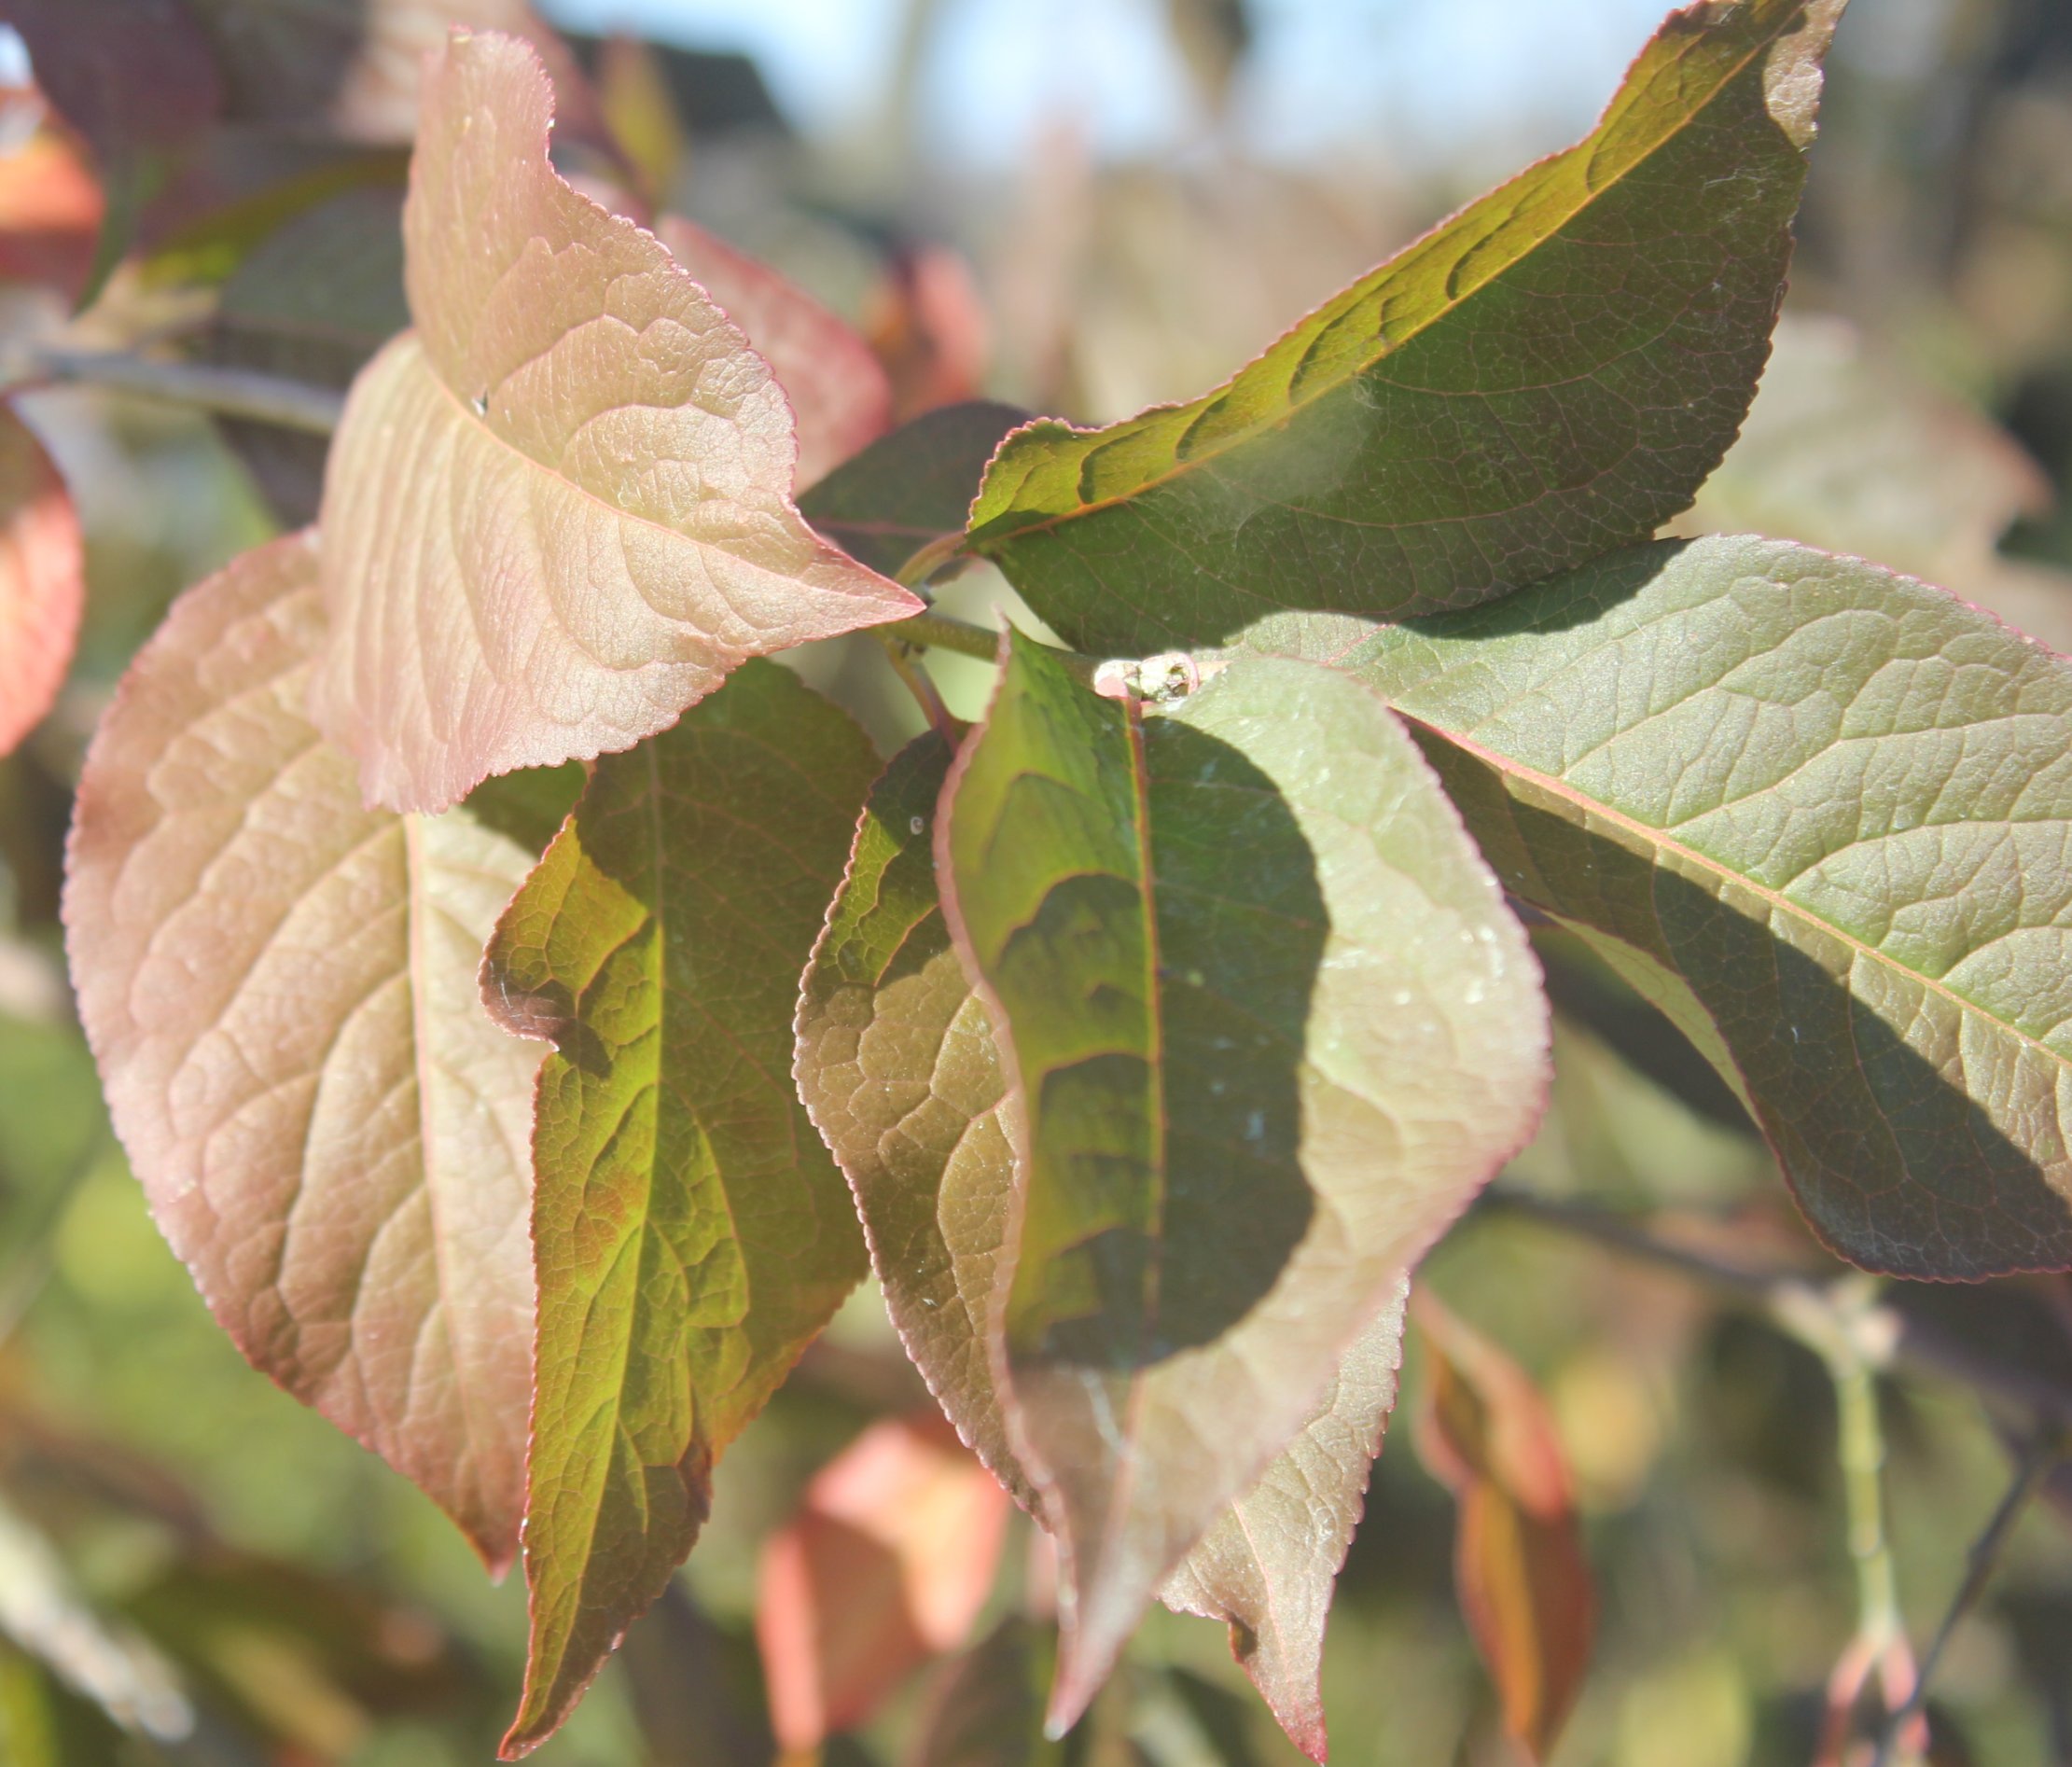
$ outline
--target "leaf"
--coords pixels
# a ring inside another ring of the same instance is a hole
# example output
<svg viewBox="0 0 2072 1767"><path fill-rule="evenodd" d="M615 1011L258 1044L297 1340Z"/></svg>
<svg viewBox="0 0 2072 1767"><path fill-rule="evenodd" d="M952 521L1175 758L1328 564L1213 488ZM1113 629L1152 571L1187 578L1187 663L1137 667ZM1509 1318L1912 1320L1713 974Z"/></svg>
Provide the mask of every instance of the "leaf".
<svg viewBox="0 0 2072 1767"><path fill-rule="evenodd" d="M1042 1737L1043 1687L1049 1677L1052 1642L1047 1632L1010 1613L970 1650L944 1664L929 1684L910 1760L918 1767L1030 1767L1057 1759L1062 1751Z"/></svg>
<svg viewBox="0 0 2072 1767"><path fill-rule="evenodd" d="M105 207L102 192L79 153L63 136L47 127L0 160L0 278L52 285L68 303L76 300L91 268Z"/></svg>
<svg viewBox="0 0 2072 1767"><path fill-rule="evenodd" d="M987 724L960 751L935 834L950 926L1019 1078L1022 1217L996 1355L1012 1444L1060 1540L1064 1632L1053 1728L1078 1715L1158 1583L1310 1420L1347 1344L1386 1307L1402 1275L1531 1127L1544 1095L1547 1022L1526 943L1402 731L1379 702L1314 664L1240 661L1163 717L1093 695L1039 646L1014 639Z"/></svg>
<svg viewBox="0 0 2072 1767"><path fill-rule="evenodd" d="M801 1097L852 1183L889 1310L910 1355L962 1438L1027 1510L1040 1503L1009 1444L988 1357L987 1332L1003 1276L1016 1178L1007 1082L989 1023L952 948L930 867L935 806L953 750L932 731L897 756L867 802L845 880L808 972L800 1001L796 1071ZM1159 1593L1172 1607L1232 1621L1233 1647L1297 1744L1321 1760L1324 1728L1315 1678L1333 1580L1345 1554L1394 1389L1402 1332L1400 1301L1386 1307L1347 1355L1317 1415L1231 1510L1217 1520Z"/></svg>
<svg viewBox="0 0 2072 1767"><path fill-rule="evenodd" d="M980 400L939 408L908 422L802 494L799 507L822 535L872 568L893 576L926 546L961 535L988 461L1008 431L1026 421L1026 414L1010 406Z"/></svg>
<svg viewBox="0 0 2072 1767"><path fill-rule="evenodd" d="M131 244L143 205L162 181L170 162L211 124L221 110L224 93L208 41L184 0L10 0L7 18L26 44L37 83L57 111L85 137L92 151L104 196L99 243L76 298L80 307L91 303Z"/></svg>
<svg viewBox="0 0 2072 1767"><path fill-rule="evenodd" d="M814 1477L797 1514L765 1543L758 1579L757 1626L777 1740L785 1750L814 1750L833 1732L856 1728L921 1664L964 1644L990 1591L1005 1532L1009 1501L1001 1488L933 1415L875 1423Z"/></svg>
<svg viewBox="0 0 2072 1767"><path fill-rule="evenodd" d="M1229 1622L1233 1653L1295 1746L1318 1763L1328 1758L1321 1684L1323 1645L1335 1580L1349 1550L1386 1420L1395 1403L1402 1350L1406 1282L1344 1355L1315 1414L1256 1484L1216 1521L1158 1593L1168 1607Z"/></svg>
<svg viewBox="0 0 2072 1767"><path fill-rule="evenodd" d="M776 1758L753 1640L721 1626L697 1606L681 1578L671 1580L652 1610L626 1636L623 1657L625 1683L651 1767L768 1767Z"/></svg>
<svg viewBox="0 0 2072 1767"><path fill-rule="evenodd" d="M228 90L228 114L236 120L271 125L299 134L331 135L367 143L406 142L415 132L425 63L443 49L452 27L501 32L530 41L550 73L561 109L588 140L601 129L592 96L571 54L524 0L188 0L213 40Z"/></svg>
<svg viewBox="0 0 2072 1767"><path fill-rule="evenodd" d="M795 455L789 412L771 371L654 237L575 193L549 165L549 88L535 56L509 37L457 35L428 76L405 221L407 286L418 329L389 344L358 378L335 440L323 506L325 596L332 634L313 691L319 724L356 756L369 800L408 809L443 808L489 774L625 749L671 723L744 658L902 616L921 604L814 537L789 501Z"/></svg>
<svg viewBox="0 0 2072 1767"><path fill-rule="evenodd" d="M854 1285L865 1264L852 1204L789 1085L790 1019L798 981L841 875L851 828L877 762L855 724L775 663L754 662L661 737L600 762L580 804L500 923L484 963L484 995L503 1024L555 1042L539 1081L534 1228L540 1296L525 1552L532 1627L526 1691L505 1751L527 1751L556 1729L632 1620L651 1604L694 1541L709 1504L711 1468Z"/></svg>
<svg viewBox="0 0 2072 1767"><path fill-rule="evenodd" d="M768 265L682 217L663 216L655 232L675 258L723 310L769 365L790 403L797 423L799 483L811 485L884 432L891 420L892 388L883 369L859 333Z"/></svg>
<svg viewBox="0 0 2072 1767"><path fill-rule="evenodd" d="M1401 616L1480 601L1646 536L1687 504L1729 445L1752 397L1780 297L1826 50L1842 0L1750 0L1674 12L1638 60L1592 135L1491 193L1325 304L1213 394L1090 432L1042 420L1007 439L971 516L971 547L998 563L1033 608L1076 648L1119 656L1220 641L1273 608Z"/></svg>
<svg viewBox="0 0 2072 1767"><path fill-rule="evenodd" d="M1504 1354L1421 1289L1412 1310L1426 1349L1426 1392L1416 1435L1421 1455L1459 1503L1455 1557L1457 1593L1478 1648L1498 1688L1506 1731L1533 1761L1544 1760L1551 1751L1586 1676L1594 1632L1595 1593L1571 1499L1566 1464L1553 1419L1526 1375Z"/></svg>
<svg viewBox="0 0 2072 1767"><path fill-rule="evenodd" d="M850 1182L893 1321L912 1360L965 1442L1029 1510L1038 1508L1035 1492L1014 1458L1000 1413L986 1347L1014 1190L1014 1133L1007 1121L1007 1082L988 1019L957 958L938 902L932 835L936 806L953 755L948 741L932 731L907 745L873 788L857 826L850 864L806 974L798 1011L795 1071L800 1098Z"/></svg>
<svg viewBox="0 0 2072 1767"><path fill-rule="evenodd" d="M1755 532L1870 558L1943 587L1998 614L2063 653L2072 652L2072 575L1999 554L1997 541L2018 518L2041 516L2053 501L2051 480L2012 438L1976 410L1917 382L1898 363L1882 359L1844 320L1786 316L1776 331L1771 361L1738 440L1673 530L1680 536Z"/></svg>
<svg viewBox="0 0 2072 1767"><path fill-rule="evenodd" d="M0 757L11 752L53 706L71 661L85 605L83 543L77 517L58 470L35 436L10 409L0 405Z"/></svg>
<svg viewBox="0 0 2072 1767"><path fill-rule="evenodd" d="M2072 665L1943 592L1866 563L1777 542L1727 538L1635 548L1492 608L1377 633L1346 665L1429 733L1428 750L1506 889L1577 931L1709 1054L1768 1138L1815 1230L1832 1249L1862 1266L1908 1275L1962 1279L2072 1264L2072 997L2065 985L2072 898Z"/></svg>
<svg viewBox="0 0 2072 1767"><path fill-rule="evenodd" d="M399 195L391 189L349 188L280 226L256 245L226 280L203 349L210 361L267 371L316 385L344 389L381 344L410 324L403 291ZM286 432L276 426L229 419L222 427L276 512L290 522L309 522L318 513L329 439Z"/></svg>
<svg viewBox="0 0 2072 1767"><path fill-rule="evenodd" d="M73 978L117 1128L164 1234L189 1267L218 1321L255 1365L426 1489L497 1570L517 1548L533 1298L526 1225L526 1126L539 1051L487 1022L474 981L480 945L531 856L463 813L430 820L361 810L349 761L320 741L301 705L321 629L313 546L298 535L253 550L184 596L133 664L87 757L69 853L65 909Z"/></svg>

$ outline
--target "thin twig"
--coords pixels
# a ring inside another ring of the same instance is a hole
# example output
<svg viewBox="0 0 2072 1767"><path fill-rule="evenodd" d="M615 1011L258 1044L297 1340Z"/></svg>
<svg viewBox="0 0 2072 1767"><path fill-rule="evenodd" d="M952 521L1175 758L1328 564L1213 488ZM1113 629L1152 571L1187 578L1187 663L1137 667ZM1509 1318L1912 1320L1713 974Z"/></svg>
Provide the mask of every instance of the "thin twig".
<svg viewBox="0 0 2072 1767"><path fill-rule="evenodd" d="M1959 1623L1977 1605L1990 1582L2013 1529L2059 1461L2062 1451L2054 1434L2036 1437L2023 1445L2009 1486L1968 1551L1966 1574L1922 1659L1910 1694L1892 1714L1879 1738L1870 1767L1885 1767L1902 1758L1898 1752L1910 1742L1908 1734L1924 1714L1928 1686Z"/></svg>
<svg viewBox="0 0 2072 1767"><path fill-rule="evenodd" d="M335 390L254 370L155 359L122 352L80 352L34 347L10 365L3 393L11 394L59 384L90 385L315 434L328 435L336 428L344 406L344 396Z"/></svg>
<svg viewBox="0 0 2072 1767"><path fill-rule="evenodd" d="M961 728L948 709L930 675L920 665L913 647L882 627L872 629L873 635L878 638L896 675L908 689L934 731L953 747L961 736Z"/></svg>
<svg viewBox="0 0 2072 1767"><path fill-rule="evenodd" d="M1848 1546L1858 1587L1856 1632L1833 1667L1827 1688L1827 1709L1816 1761L1819 1767L1841 1767L1864 1687L1875 1673L1887 1711L1911 1700L1917 1681L1898 1598L1897 1573L1884 1520L1883 1469L1886 1455L1873 1363L1865 1353L1865 1331L1850 1329L1875 1306L1874 1278L1843 1278L1830 1290L1837 1330L1816 1326L1799 1334L1825 1361L1835 1388L1838 1406L1837 1456L1843 1480Z"/></svg>
<svg viewBox="0 0 2072 1767"><path fill-rule="evenodd" d="M1802 1271L1739 1262L1670 1240L1630 1215L1593 1204L1529 1194L1506 1184L1485 1190L1476 1212L1523 1217L1656 1266L1679 1272L1742 1301L1801 1336L1829 1310L1826 1291L1834 1280ZM2072 1384L1991 1358L1886 1299L1858 1315L1850 1328L1862 1335L1875 1367L1895 1364L1957 1382L1971 1390L1991 1395L2033 1418L2072 1430Z"/></svg>

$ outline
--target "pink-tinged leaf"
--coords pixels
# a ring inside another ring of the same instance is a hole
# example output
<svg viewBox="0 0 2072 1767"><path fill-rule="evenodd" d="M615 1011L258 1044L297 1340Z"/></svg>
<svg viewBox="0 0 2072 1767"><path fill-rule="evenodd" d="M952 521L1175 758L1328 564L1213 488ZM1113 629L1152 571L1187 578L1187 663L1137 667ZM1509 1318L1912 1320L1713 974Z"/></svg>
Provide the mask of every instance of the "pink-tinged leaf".
<svg viewBox="0 0 2072 1767"><path fill-rule="evenodd" d="M799 484L810 485L886 431L892 419L892 387L885 371L863 338L850 326L771 267L687 220L666 216L657 223L656 233L680 264L705 288L771 368L791 404L797 423Z"/></svg>
<svg viewBox="0 0 2072 1767"><path fill-rule="evenodd" d="M90 271L105 206L102 191L77 151L55 131L44 130L17 150L0 157L0 280L35 282L56 288L68 302L76 298Z"/></svg>
<svg viewBox="0 0 2072 1767"><path fill-rule="evenodd" d="M405 222L407 291L417 329L391 342L358 377L334 443L324 499L324 594L332 633L312 689L318 724L357 757L367 798L402 809L443 809L489 774L621 750L670 724L744 658L904 616L921 604L815 536L792 504L796 450L788 404L769 368L654 236L575 193L548 162L550 88L535 54L511 37L456 34L426 78Z"/></svg>
<svg viewBox="0 0 2072 1767"><path fill-rule="evenodd" d="M1394 1301L1345 1354L1319 1412L1255 1486L1213 1524L1159 1593L1169 1607L1229 1622L1233 1653L1295 1746L1319 1764L1328 1759L1328 1738L1320 1682L1325 1635L1334 1586L1357 1526L1370 1472L1396 1395L1402 1348L1406 1281Z"/></svg>
<svg viewBox="0 0 2072 1767"><path fill-rule="evenodd" d="M223 1326L254 1364L411 1477L452 1515L495 1570L517 1547L530 1374L529 1125L539 1048L498 1030L482 1012L476 980L480 948L532 856L463 810L433 820L361 809L350 760L318 737L301 703L322 629L313 543L298 535L253 550L184 596L136 660L87 757L69 855L65 913L74 981L116 1124L160 1224Z"/></svg>
<svg viewBox="0 0 2072 1767"><path fill-rule="evenodd" d="M1552 1749L1587 1674L1594 1629L1594 1590L1574 1512L1566 1461L1551 1412L1527 1376L1509 1357L1421 1289L1411 1310L1425 1343L1427 1373L1416 1437L1421 1456L1457 1500L1456 1581L1461 1605L1480 1651L1497 1686L1507 1732L1533 1761L1544 1760Z"/></svg>
<svg viewBox="0 0 2072 1767"><path fill-rule="evenodd" d="M70 662L83 608L84 590L82 538L76 516L61 477L37 439L10 410L0 406L0 756L10 752L52 706Z"/></svg>
<svg viewBox="0 0 2072 1767"><path fill-rule="evenodd" d="M858 823L849 870L801 987L795 1071L802 1099L851 1182L893 1320L915 1364L962 1437L1032 1514L1040 1500L1011 1449L988 1354L987 1329L999 1306L1016 1190L1012 1099L990 1023L950 944L932 869L932 825L953 745L933 731L903 749L877 784ZM1199 1542L1160 1593L1170 1606L1230 1621L1238 1656L1293 1739L1321 1760L1325 1732L1315 1677L1335 1576L1343 1561L1393 1393L1403 1324L1399 1295L1344 1357L1316 1416Z"/></svg>
<svg viewBox="0 0 2072 1767"><path fill-rule="evenodd" d="M937 1418L928 1417L875 1424L815 1477L796 1517L766 1544L760 1570L757 1622L777 1741L788 1750L813 1749L829 1734L863 1722L916 1667L964 1644L991 1588L1010 1505L1005 1492Z"/></svg>
<svg viewBox="0 0 2072 1767"><path fill-rule="evenodd" d="M989 1333L1010 1443L1060 1542L1062 1640L1053 1732L1083 1712L1148 1601L1198 1542L1309 1425L1352 1343L1396 1301L1402 1278L1535 1123L1545 1093L1547 1012L1525 939L1417 750L1384 703L1329 670L1242 658L1167 709L1096 696L1043 647L1016 638L984 726L966 742L947 780L934 831L946 921L996 1035L1015 1097L1016 1214L1005 1239L1013 1269Z"/></svg>

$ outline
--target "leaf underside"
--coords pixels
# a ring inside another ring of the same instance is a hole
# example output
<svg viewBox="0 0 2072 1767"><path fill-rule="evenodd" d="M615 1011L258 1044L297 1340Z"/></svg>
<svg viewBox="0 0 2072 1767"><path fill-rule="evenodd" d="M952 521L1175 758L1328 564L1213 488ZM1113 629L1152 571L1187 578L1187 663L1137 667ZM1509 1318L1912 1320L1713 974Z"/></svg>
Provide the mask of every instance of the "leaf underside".
<svg viewBox="0 0 2072 1767"><path fill-rule="evenodd" d="M953 936L1006 1046L1022 1174L1012 1271L994 1354L1011 1445L1061 1542L1064 1633L1053 1722L1078 1716L1159 1584L1314 1415L1349 1343L1391 1302L1408 1268L1529 1131L1544 1091L1546 1018L1525 942L1405 735L1381 703L1332 672L1297 661L1243 661L1164 717L1092 695L1038 647L1015 639L986 725L966 743L947 785L935 839Z"/></svg>
<svg viewBox="0 0 2072 1767"><path fill-rule="evenodd" d="M1842 0L1749 0L1676 12L1640 56L1593 133L1486 196L1318 309L1214 394L1088 432L1042 421L1008 438L990 470L970 522L973 548L997 563L1037 614L1076 648L1123 655L1220 642L1275 609L1400 616L1467 605L1648 536L1688 503L1733 438L1759 375L1781 294L1825 51Z"/></svg>
<svg viewBox="0 0 2072 1767"><path fill-rule="evenodd" d="M526 1690L505 1752L524 1753L557 1728L629 1622L652 1603L693 1543L709 1504L712 1464L758 1410L866 1267L853 1204L794 1092L788 1075L797 986L835 888L876 759L855 724L777 664L753 661L661 737L601 761L578 807L500 923L484 966L484 996L502 1023L555 1043L541 1075L535 1143L539 1310L526 1547L532 1631Z"/></svg>
<svg viewBox="0 0 2072 1767"><path fill-rule="evenodd" d="M872 568L892 576L927 546L963 533L976 488L1003 437L1026 419L1026 412L994 401L975 400L930 410L897 428L801 494L799 506L819 533Z"/></svg>
<svg viewBox="0 0 2072 1767"><path fill-rule="evenodd" d="M460 810L434 820L361 809L350 763L310 727L301 701L322 630L313 546L299 535L257 549L186 594L135 661L87 758L69 856L65 911L73 977L116 1124L160 1224L227 1331L257 1366L426 1489L499 1570L517 1550L533 1316L527 1142L537 1048L496 1029L482 1012L474 978L482 942L533 856Z"/></svg>
<svg viewBox="0 0 2072 1767"><path fill-rule="evenodd" d="M802 1098L851 1181L890 1312L908 1352L960 1435L1023 1507L1040 1517L1039 1497L1012 1452L988 1352L988 1325L997 1309L1015 1190L1014 1133L1002 1115L1013 1107L993 1030L954 952L939 903L931 858L936 804L954 751L933 731L902 750L878 783L859 822L849 870L801 991L796 1070ZM1229 1621L1239 1658L1296 1744L1321 1760L1326 1738L1317 1677L1332 1585L1348 1546L1394 1391L1403 1329L1399 1295L1344 1356L1316 1416L1228 1512L1217 1520L1158 1593L1175 1608Z"/></svg>
<svg viewBox="0 0 2072 1767"><path fill-rule="evenodd" d="M656 222L657 238L725 312L771 368L789 401L798 433L798 482L810 486L882 435L890 424L893 398L889 379L868 343L855 330L771 267L684 218L665 216Z"/></svg>
<svg viewBox="0 0 2072 1767"><path fill-rule="evenodd" d="M1863 1267L1912 1276L1970 1279L2072 1262L2072 663L1940 591L1866 563L1779 542L1720 538L1636 548L1485 609L1377 633L1345 664L1427 733L1427 750L1506 889L1581 934L1709 1052L1763 1129L1814 1228L1834 1250Z"/></svg>
<svg viewBox="0 0 2072 1767"><path fill-rule="evenodd" d="M796 451L789 408L767 365L654 237L581 197L554 173L546 154L552 103L546 77L527 46L504 36L456 35L427 75L405 216L406 285L416 329L391 342L358 377L333 447L323 504L325 598L333 631L312 694L320 725L360 760L368 799L405 808L441 809L490 774L622 750L670 723L744 659L914 612L917 600L815 537L791 503Z"/></svg>

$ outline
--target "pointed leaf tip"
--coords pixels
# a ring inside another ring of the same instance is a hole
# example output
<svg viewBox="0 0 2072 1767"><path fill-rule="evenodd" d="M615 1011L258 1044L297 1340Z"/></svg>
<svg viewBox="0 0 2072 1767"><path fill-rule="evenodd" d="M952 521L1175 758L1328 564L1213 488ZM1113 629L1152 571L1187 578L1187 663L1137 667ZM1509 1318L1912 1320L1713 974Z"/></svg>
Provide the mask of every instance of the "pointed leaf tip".
<svg viewBox="0 0 2072 1767"><path fill-rule="evenodd" d="M1387 1308L1409 1267L1532 1128L1545 1092L1547 1016L1524 939L1411 742L1382 703L1343 675L1310 664L1244 660L1162 715L1091 693L1039 647L1016 638L986 724L966 741L946 785L936 829L946 919L1009 1059L1022 1176L1013 1268L993 1349L1008 1438L1060 1539L1064 1634L1050 1719L1064 1728L1084 1710L1156 1588L1314 1415L1350 1340Z"/></svg>
<svg viewBox="0 0 2072 1767"><path fill-rule="evenodd" d="M1266 608L1392 619L1473 605L1649 535L1690 502L1733 438L1760 375L1784 283L1835 0L1738 0L1674 13L1636 60L1593 132L1463 210L1317 309L1212 393L1089 431L1045 420L1008 438L994 462L971 519L972 548L998 563L1036 613L1078 649L1127 656L1228 642Z"/></svg>
<svg viewBox="0 0 2072 1767"><path fill-rule="evenodd" d="M483 967L485 996L502 1022L555 1042L541 1072L535 1124L534 1238L540 1287L525 1554L530 1630L526 1686L505 1749L524 1753L557 1730L630 1624L653 1603L693 1544L709 1508L712 1468L863 1273L865 1259L853 1203L791 1088L789 1071L798 982L823 924L877 759L855 724L778 663L752 660L667 732L599 762L575 812L500 921Z"/></svg>
<svg viewBox="0 0 2072 1767"><path fill-rule="evenodd" d="M332 632L311 694L320 726L356 757L369 800L411 809L443 808L492 773L620 751L669 724L745 658L917 612L919 600L816 537L792 504L797 452L789 409L768 366L655 236L588 202L555 173L546 152L552 95L537 57L521 41L485 32L454 37L426 76L405 218L406 285L416 329L389 343L356 380L331 452L324 496L324 594Z"/></svg>

